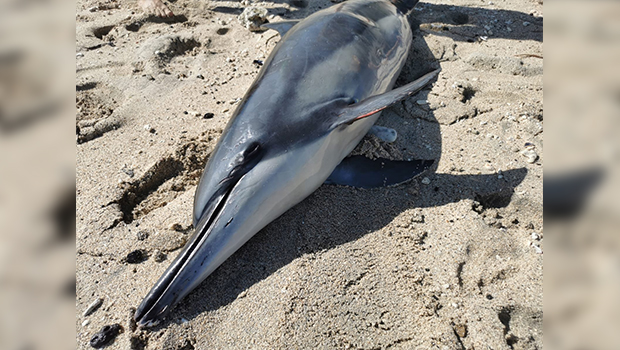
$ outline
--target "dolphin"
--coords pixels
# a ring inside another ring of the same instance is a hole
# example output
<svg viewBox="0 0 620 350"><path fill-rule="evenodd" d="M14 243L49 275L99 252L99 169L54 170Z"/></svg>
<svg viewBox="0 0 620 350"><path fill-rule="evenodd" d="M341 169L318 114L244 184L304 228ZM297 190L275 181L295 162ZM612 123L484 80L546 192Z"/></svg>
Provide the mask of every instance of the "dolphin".
<svg viewBox="0 0 620 350"><path fill-rule="evenodd" d="M395 161L384 159L373 160L360 156L346 157L375 123L380 111L422 89L437 77L439 70L428 73L412 83L391 90L405 62L412 40L412 33L406 16L418 0L350 0L317 12L302 20L265 24L267 28L277 30L282 37L231 118L207 163L195 194L193 220L195 231L190 240L153 287L137 309L133 318L140 327L155 326L182 299L255 234L272 221L308 196L325 182L366 188L394 185L408 180L432 166L433 160Z"/></svg>

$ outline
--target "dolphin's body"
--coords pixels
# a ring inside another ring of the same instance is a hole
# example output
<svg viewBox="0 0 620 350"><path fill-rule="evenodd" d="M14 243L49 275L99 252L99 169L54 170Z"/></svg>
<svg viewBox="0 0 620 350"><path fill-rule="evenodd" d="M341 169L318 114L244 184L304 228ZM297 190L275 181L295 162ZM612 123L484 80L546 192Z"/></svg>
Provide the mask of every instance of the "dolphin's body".
<svg viewBox="0 0 620 350"><path fill-rule="evenodd" d="M410 84L395 90L391 89L406 59L413 37L405 14L417 1L389 0L351 0L317 12L298 23L282 22L268 25L284 35L233 115L208 162L195 195L193 222L196 230L193 237L145 298L134 316L139 325L147 326L155 323L258 231L316 190L334 172L333 182L370 187L397 183L409 179L427 168L433 161L400 162L362 160L358 158L342 163L340 172L333 171L353 149L376 121L380 110L420 90L437 75L435 71ZM357 182L351 170L368 165L370 176ZM394 169L385 170L386 162Z"/></svg>

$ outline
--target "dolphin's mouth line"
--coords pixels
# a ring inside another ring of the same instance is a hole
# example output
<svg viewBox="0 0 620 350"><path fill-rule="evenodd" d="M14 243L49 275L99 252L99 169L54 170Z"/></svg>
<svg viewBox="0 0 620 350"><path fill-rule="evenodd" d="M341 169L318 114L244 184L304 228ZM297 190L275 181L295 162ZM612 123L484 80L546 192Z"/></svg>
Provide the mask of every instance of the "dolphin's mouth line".
<svg viewBox="0 0 620 350"><path fill-rule="evenodd" d="M182 270L195 255L198 247L200 247L211 232L215 223L219 218L228 200L230 195L244 176L242 176L232 183L225 187L225 190L215 194L215 200L218 200L210 216L203 216L197 225L194 235L184 249L164 274L160 280L143 301L135 314L135 319L140 326L148 326L173 306L174 302L163 306L157 314L151 315L155 310L156 306L167 293L175 279L177 278ZM144 322L145 318L149 320ZM175 300L177 293L175 292Z"/></svg>

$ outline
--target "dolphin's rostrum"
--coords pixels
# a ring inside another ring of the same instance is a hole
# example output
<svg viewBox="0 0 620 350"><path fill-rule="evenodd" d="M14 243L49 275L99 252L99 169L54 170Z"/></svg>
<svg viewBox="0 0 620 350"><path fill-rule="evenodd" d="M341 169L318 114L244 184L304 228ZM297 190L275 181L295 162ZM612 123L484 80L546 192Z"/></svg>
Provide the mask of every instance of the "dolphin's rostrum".
<svg viewBox="0 0 620 350"><path fill-rule="evenodd" d="M229 122L206 166L195 195L193 220L195 232L191 239L141 303L133 317L140 326L156 324L178 302L216 269L223 262L263 227L308 196L327 180L332 183L363 187L388 186L406 181L430 167L433 161L395 161L354 157L343 161L377 120L380 111L418 91L435 79L438 74L436 70L405 86L391 90L411 47L412 35L406 16L418 0L351 0L318 12L299 22L272 23L265 26L279 31L283 37L270 56Z"/></svg>

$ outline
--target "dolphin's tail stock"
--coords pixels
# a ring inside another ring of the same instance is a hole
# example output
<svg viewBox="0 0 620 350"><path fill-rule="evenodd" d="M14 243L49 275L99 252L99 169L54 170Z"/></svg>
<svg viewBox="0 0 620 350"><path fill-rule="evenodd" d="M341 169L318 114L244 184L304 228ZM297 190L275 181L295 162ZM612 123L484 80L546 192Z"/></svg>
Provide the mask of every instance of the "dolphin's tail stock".
<svg viewBox="0 0 620 350"><path fill-rule="evenodd" d="M417 4L419 0L388 0L392 3L398 8L398 10L404 14L406 14L411 11L416 4Z"/></svg>

